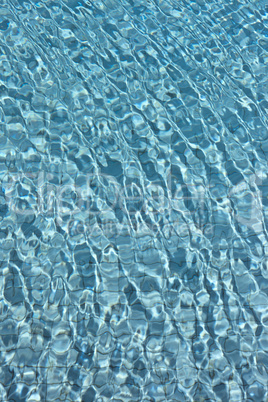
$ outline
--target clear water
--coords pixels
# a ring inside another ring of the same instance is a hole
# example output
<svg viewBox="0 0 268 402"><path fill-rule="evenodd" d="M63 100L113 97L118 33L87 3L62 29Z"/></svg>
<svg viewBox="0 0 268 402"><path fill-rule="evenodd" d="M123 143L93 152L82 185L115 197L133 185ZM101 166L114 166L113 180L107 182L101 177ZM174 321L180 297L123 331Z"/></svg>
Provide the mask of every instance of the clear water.
<svg viewBox="0 0 268 402"><path fill-rule="evenodd" d="M267 239L268 197L268 132L267 127L268 91L268 1L171 0L43 1L2 0L0 4L0 284L0 401L115 401L120 402L159 401L267 401L268 339L268 243Z"/></svg>

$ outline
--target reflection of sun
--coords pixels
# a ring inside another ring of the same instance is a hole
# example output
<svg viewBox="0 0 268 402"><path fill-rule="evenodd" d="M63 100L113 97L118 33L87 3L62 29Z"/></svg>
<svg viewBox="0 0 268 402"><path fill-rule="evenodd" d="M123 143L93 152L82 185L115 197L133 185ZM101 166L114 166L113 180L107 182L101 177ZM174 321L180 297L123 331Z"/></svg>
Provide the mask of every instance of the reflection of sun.
<svg viewBox="0 0 268 402"><path fill-rule="evenodd" d="M250 106L250 100L248 98L244 97L243 97L239 99L239 101L242 106L243 107L249 110L249 111L253 111L252 110Z"/></svg>

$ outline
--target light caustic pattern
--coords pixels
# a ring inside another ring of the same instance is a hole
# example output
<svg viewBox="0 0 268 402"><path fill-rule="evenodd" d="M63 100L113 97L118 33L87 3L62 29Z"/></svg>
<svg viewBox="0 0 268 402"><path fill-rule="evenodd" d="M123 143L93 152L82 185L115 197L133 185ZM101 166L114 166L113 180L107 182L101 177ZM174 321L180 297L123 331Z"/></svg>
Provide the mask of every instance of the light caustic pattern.
<svg viewBox="0 0 268 402"><path fill-rule="evenodd" d="M39 1L1 0L0 5L0 372L0 401L96 401L100 402L175 401L267 401L268 339L268 250L267 231L268 197L268 138L267 121L268 99L268 1L176 0Z"/></svg>

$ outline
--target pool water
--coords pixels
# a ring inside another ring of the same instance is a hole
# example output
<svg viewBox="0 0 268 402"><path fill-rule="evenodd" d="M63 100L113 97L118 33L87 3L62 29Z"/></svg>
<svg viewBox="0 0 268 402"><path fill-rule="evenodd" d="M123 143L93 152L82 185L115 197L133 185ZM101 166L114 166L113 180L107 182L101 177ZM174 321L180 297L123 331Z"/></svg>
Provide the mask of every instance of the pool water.
<svg viewBox="0 0 268 402"><path fill-rule="evenodd" d="M268 401L268 294L268 33L268 4L266 0L152 0L58 1L2 0L0 4L0 389L0 401L139 402Z"/></svg>

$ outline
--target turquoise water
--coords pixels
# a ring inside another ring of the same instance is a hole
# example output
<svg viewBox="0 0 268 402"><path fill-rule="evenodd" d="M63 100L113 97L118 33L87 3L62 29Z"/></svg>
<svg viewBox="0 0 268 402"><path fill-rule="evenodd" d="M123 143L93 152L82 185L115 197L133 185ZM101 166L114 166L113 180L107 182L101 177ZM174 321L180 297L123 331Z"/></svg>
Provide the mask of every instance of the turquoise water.
<svg viewBox="0 0 268 402"><path fill-rule="evenodd" d="M0 4L0 388L0 401L138 402L205 401L268 401L267 375L268 365L268 238L267 234L268 202L268 137L267 122L268 100L268 6L267 0L253 1L176 0L44 1L2 0Z"/></svg>

